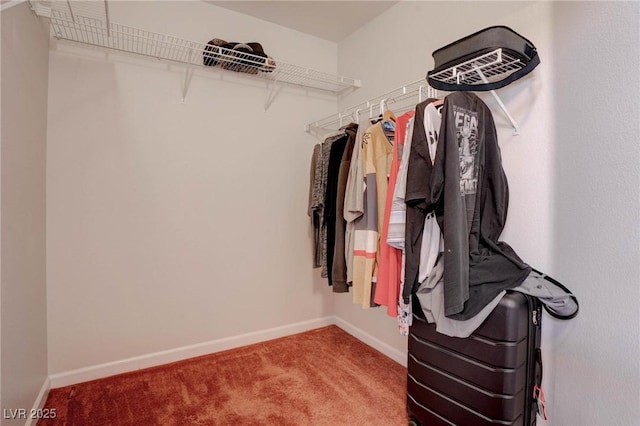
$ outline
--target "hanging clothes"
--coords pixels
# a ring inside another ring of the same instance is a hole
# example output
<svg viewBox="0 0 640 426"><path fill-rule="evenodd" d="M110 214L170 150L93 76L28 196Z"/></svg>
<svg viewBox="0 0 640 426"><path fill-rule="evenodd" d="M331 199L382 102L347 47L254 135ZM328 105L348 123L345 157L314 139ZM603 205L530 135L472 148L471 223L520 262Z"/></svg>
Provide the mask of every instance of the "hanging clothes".
<svg viewBox="0 0 640 426"><path fill-rule="evenodd" d="M406 205L404 200L406 189L407 166L412 143L415 115L414 110L414 118L408 122L402 154L390 209L389 222L386 242L389 246L401 251L399 296L397 300L397 324L401 335L409 335L409 328L412 324L412 319L411 304L404 303L402 295L405 279L405 234L406 212Z"/></svg>
<svg viewBox="0 0 640 426"><path fill-rule="evenodd" d="M441 231L437 223L434 212L428 212L424 221L421 245L420 250L420 260L418 270L418 283L424 282L432 273L439 255L444 249L444 243ZM434 164L438 143L438 136L441 125L441 116L439 108L444 103L440 100L429 104L425 109L424 114L424 126L430 161Z"/></svg>
<svg viewBox="0 0 640 426"><path fill-rule="evenodd" d="M347 144L340 162L337 185L337 197L335 217L335 235L334 252L331 272L333 285L333 292L349 292L349 287L347 277L347 254L345 250L346 246L346 229L347 223L344 217L344 210L348 178L356 140L358 125L353 123L345 129L348 136Z"/></svg>
<svg viewBox="0 0 640 426"><path fill-rule="evenodd" d="M577 299L564 286L528 267L508 244L499 240L506 218L508 206L508 187L491 112L477 95L467 92L450 94L445 100L429 99L416 105L415 109L396 118L388 111L377 124L350 124L315 147L311 163L308 213L314 228L314 267L322 267L322 276L327 277L335 292L352 292L353 302L365 308L384 305L389 316L396 316L401 334L408 334L412 319L412 308L420 308L428 322L435 322L437 332L450 336L467 337L485 320L508 290L519 291L540 298L552 315L565 319L575 316L578 310ZM392 122L396 129L388 129Z"/></svg>
<svg viewBox="0 0 640 426"><path fill-rule="evenodd" d="M321 205L321 186L322 164L322 148L320 144L316 144L313 151L310 169L310 179L309 194L308 211L307 213L310 218L313 230L313 268L319 268L322 264L322 252L320 232L321 223L321 219L319 215L319 209Z"/></svg>
<svg viewBox="0 0 640 426"><path fill-rule="evenodd" d="M363 185L364 173L363 165L361 160L362 144L362 139L370 124L368 121L364 120L359 122L354 144L352 156L347 179L347 184L345 190L345 198L343 212L343 216L346 223L345 230L345 253L347 273L347 285L351 286L353 282L354 237L356 222L364 214L364 190Z"/></svg>
<svg viewBox="0 0 640 426"><path fill-rule="evenodd" d="M343 157L348 144L349 140L354 139L357 128L357 124L351 124L341 129L344 133L340 138L333 141L330 150L327 177L324 214L324 222L326 225L326 252L327 276L330 287L334 285L333 280L333 267L336 238L336 214L339 202L338 195L339 176ZM333 287L333 292L348 292L346 281L343 285L339 283L339 287ZM342 212L343 208L343 203L342 201L339 211ZM341 243L344 248L344 238Z"/></svg>
<svg viewBox="0 0 640 426"><path fill-rule="evenodd" d="M387 134L383 128L384 120L370 127L363 136L361 157L364 175L364 213L356 222L354 237L353 284L353 302L366 308L376 306L373 300L378 273L380 234L384 215L385 199L387 191L387 178L391 163L393 143L393 136Z"/></svg>
<svg viewBox="0 0 640 426"><path fill-rule="evenodd" d="M430 111L436 111L425 115L425 112L430 105L437 101L437 99L429 99L417 105L411 147L408 158L406 174L406 192L403 198L406 204L405 243L405 279L403 287L403 298L405 304L410 305L410 298L419 285L419 274L425 222L431 203L430 186L429 181L433 167L433 158L430 153L429 147L430 143L425 125L425 116L431 133L431 142L437 141L437 134L433 134L434 129L439 128L440 116L432 105ZM437 239L440 233L438 229Z"/></svg>
<svg viewBox="0 0 640 426"><path fill-rule="evenodd" d="M434 265L430 275L420 285L415 295L419 302L419 306L424 314L427 321L436 324L436 331L451 337L458 337L462 338L469 337L487 318L498 304L506 292L505 289L501 291L474 316L465 320L457 320L445 316L444 311L444 282L443 278L444 272L444 262L441 255Z"/></svg>
<svg viewBox="0 0 640 426"><path fill-rule="evenodd" d="M416 112L414 110L414 119L410 120L408 124L401 159L392 197L389 219L389 223L386 242L390 246L404 251L405 247L406 204L405 202L407 171L408 160L411 149L413 137L415 117Z"/></svg>
<svg viewBox="0 0 640 426"><path fill-rule="evenodd" d="M325 219L325 213L326 197L329 169L329 163L331 151L331 148L334 142L345 137L345 133L341 131L339 134L333 135L327 138L322 145L322 167L319 186L320 196L318 211L318 215L320 216L320 236L321 258L321 277L328 278L327 247L327 223Z"/></svg>
<svg viewBox="0 0 640 426"><path fill-rule="evenodd" d="M390 221L390 232L387 240L390 245L402 248L402 269L397 320L399 330L402 335L408 335L413 320L411 297L417 277L417 271L427 253L426 250L421 250L423 244L425 231L433 232L432 228L426 225L424 212L417 206L413 198L416 194L416 187L423 189L425 185L424 174L420 174L423 167L431 166L433 157L433 144L428 143L437 140L437 134L429 130L438 128L439 123L432 115L425 112L436 103L442 102L436 99L428 99L416 106L415 118L411 130L411 137L406 145L392 204L392 215ZM410 201L406 200L408 190ZM439 114L434 115L439 120ZM437 229L437 235L441 234Z"/></svg>
<svg viewBox="0 0 640 426"><path fill-rule="evenodd" d="M468 337L481 324L497 305L505 292L501 292L477 314L471 318L461 321L448 318L444 315L444 286L443 275L444 271L442 256L444 245L441 231L433 211L427 213L424 219L421 242L418 248L419 252L418 279L418 287L416 293L420 307L427 321L436 324L436 330L441 333L453 337ZM438 107L442 106L442 101L436 101L428 104L424 110L424 139L420 138L419 143L415 145L413 163L409 165L411 171L410 184L408 189L410 202L415 206L422 203L426 203L426 197L431 195L423 189L427 186L419 181L429 174L425 161L435 162L438 144L438 138L442 120ZM424 147L423 142L426 142L426 151ZM427 153L429 158L423 158Z"/></svg>
<svg viewBox="0 0 640 426"><path fill-rule="evenodd" d="M519 286L530 273L531 268L523 262L509 245L498 240L505 224L508 205L508 184L502 165L495 127L490 109L478 96L470 92L456 92L446 97L442 115L442 123L434 166L430 179L431 187L431 197L428 209L433 209L444 235L444 288L445 316L459 320L472 318L503 290Z"/></svg>
<svg viewBox="0 0 640 426"><path fill-rule="evenodd" d="M408 125L416 112L410 111L397 117L391 163L389 172L387 192L385 199L385 207L381 233L379 264L374 300L375 304L386 306L388 315L394 317L398 316L398 299L401 280L402 260L402 250L387 244L392 201L403 152Z"/></svg>

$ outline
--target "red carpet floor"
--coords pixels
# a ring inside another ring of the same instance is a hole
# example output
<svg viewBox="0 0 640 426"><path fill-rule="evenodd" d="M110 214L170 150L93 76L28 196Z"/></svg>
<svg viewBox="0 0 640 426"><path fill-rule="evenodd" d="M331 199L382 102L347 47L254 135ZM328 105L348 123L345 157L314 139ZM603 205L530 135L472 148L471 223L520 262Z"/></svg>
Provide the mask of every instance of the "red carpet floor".
<svg viewBox="0 0 640 426"><path fill-rule="evenodd" d="M407 424L406 407L406 369L335 326L330 326L292 336L148 369L51 390L45 408L56 408L57 419L39 421L37 425L132 425L360 425L403 426Z"/></svg>

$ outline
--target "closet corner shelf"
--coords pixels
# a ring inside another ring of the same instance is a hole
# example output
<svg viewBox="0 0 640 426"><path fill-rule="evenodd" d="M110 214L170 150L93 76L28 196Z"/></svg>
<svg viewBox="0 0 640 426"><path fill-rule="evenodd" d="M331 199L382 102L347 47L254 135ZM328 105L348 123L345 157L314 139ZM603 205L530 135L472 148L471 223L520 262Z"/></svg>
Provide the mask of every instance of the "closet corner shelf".
<svg viewBox="0 0 640 426"><path fill-rule="evenodd" d="M331 92L337 94L347 89L361 87L361 80L331 74L279 61L265 65L265 58L205 44L118 24L110 21L107 1L51 1L31 0L30 5L35 14L49 19L53 35L57 38L120 51L186 64L187 68L183 89L183 102L186 95L194 65L245 77L267 80L269 88L265 105L266 110L274 99L276 83L284 83ZM203 65L204 54L208 59L215 58L219 65L211 67Z"/></svg>
<svg viewBox="0 0 640 426"><path fill-rule="evenodd" d="M447 92L431 87L426 80L422 79L410 83L345 110L305 125L304 130L309 133L322 139L327 134L335 130L337 125L342 126L343 119L355 119L362 112L369 111L371 117L373 108L379 103L379 112L382 113L383 109L391 103L399 107L398 111L407 111L408 102L416 100L411 98L416 96L419 103L425 93L427 97L439 97ZM450 84L475 84L486 83L500 79L522 68L526 64L506 53L501 48L497 49L431 75L431 78ZM491 90L490 92L511 123L514 136L519 134L519 127L495 91Z"/></svg>
<svg viewBox="0 0 640 426"><path fill-rule="evenodd" d="M507 53L501 47L494 50L461 63L432 74L428 77L449 85L459 85L463 83L467 85L477 85L483 83L487 83L503 79L522 68L526 65L523 61Z"/></svg>
<svg viewBox="0 0 640 426"><path fill-rule="evenodd" d="M476 85L500 80L521 69L527 65L523 61L507 53L502 48L498 48L492 51L476 57L454 66L442 70L429 76L432 79L450 85L459 85L463 83L466 85ZM494 90L490 90L490 92L511 123L513 128L513 135L519 135L519 127L504 105L502 101Z"/></svg>

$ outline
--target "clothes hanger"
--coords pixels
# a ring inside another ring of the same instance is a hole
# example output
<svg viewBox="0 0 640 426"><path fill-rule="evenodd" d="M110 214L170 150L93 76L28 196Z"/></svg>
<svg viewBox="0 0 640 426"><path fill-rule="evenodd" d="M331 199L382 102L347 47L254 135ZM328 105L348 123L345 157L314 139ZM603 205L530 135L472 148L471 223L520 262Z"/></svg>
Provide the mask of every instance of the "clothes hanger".
<svg viewBox="0 0 640 426"><path fill-rule="evenodd" d="M438 96L438 91L432 87L430 86L429 85L428 89L431 98L436 99L433 103L433 105L438 111L440 113L444 104L444 98Z"/></svg>
<svg viewBox="0 0 640 426"><path fill-rule="evenodd" d="M386 98L380 101L380 114L382 118L380 122L382 127L383 131L388 132L395 132L396 115L390 110L385 109L387 100Z"/></svg>
<svg viewBox="0 0 640 426"><path fill-rule="evenodd" d="M422 98L422 92L423 88L428 87L425 85L420 85L418 89L418 103L421 103L423 99Z"/></svg>
<svg viewBox="0 0 640 426"><path fill-rule="evenodd" d="M324 135L324 139L322 141L323 145L328 139L338 136L344 135L345 133L343 126L343 118L348 114L344 114L339 112L338 115L338 119L339 129L330 131L328 132Z"/></svg>
<svg viewBox="0 0 640 426"><path fill-rule="evenodd" d="M393 122L394 125L396 121L396 115L391 110L386 108L387 106L387 99L384 99L380 101L380 115L382 118L382 122L384 123Z"/></svg>
<svg viewBox="0 0 640 426"><path fill-rule="evenodd" d="M369 104L369 120L372 125L377 123L381 121L382 120L382 116L381 113L378 117L374 118L373 115L373 104Z"/></svg>
<svg viewBox="0 0 640 426"><path fill-rule="evenodd" d="M380 100L380 114L382 117L382 121L385 122L390 120L394 122L395 124L396 118L395 114L391 111L392 110L386 109L387 98Z"/></svg>
<svg viewBox="0 0 640 426"><path fill-rule="evenodd" d="M419 95L418 93L419 98L419 102L422 102L423 98L422 93L422 89L426 87L426 99L436 99L433 103L435 107L444 103L444 98L440 96L437 90L428 85L424 85L419 87Z"/></svg>
<svg viewBox="0 0 640 426"><path fill-rule="evenodd" d="M358 119L357 114L353 112L350 113L346 112L343 113L338 113L340 128L339 126L339 130L346 134L346 131L350 128L356 127L357 129L358 123ZM345 125L343 119L351 117L351 119ZM360 110L356 110L357 113Z"/></svg>

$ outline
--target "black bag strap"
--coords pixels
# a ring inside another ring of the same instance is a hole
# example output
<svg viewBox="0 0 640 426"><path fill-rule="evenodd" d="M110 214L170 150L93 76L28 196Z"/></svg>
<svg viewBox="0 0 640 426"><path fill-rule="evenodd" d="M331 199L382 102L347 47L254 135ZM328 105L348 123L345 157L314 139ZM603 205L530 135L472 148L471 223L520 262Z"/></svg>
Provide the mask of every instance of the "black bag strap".
<svg viewBox="0 0 640 426"><path fill-rule="evenodd" d="M547 313L553 317L557 319L564 320L569 320L576 317L579 311L579 304L578 300L568 288L556 280L542 272L532 267L532 271L533 271L543 276L545 280L549 281L567 293L574 301L576 305L576 310L572 313L568 315L564 316L557 313L549 309L546 304L542 304Z"/></svg>

